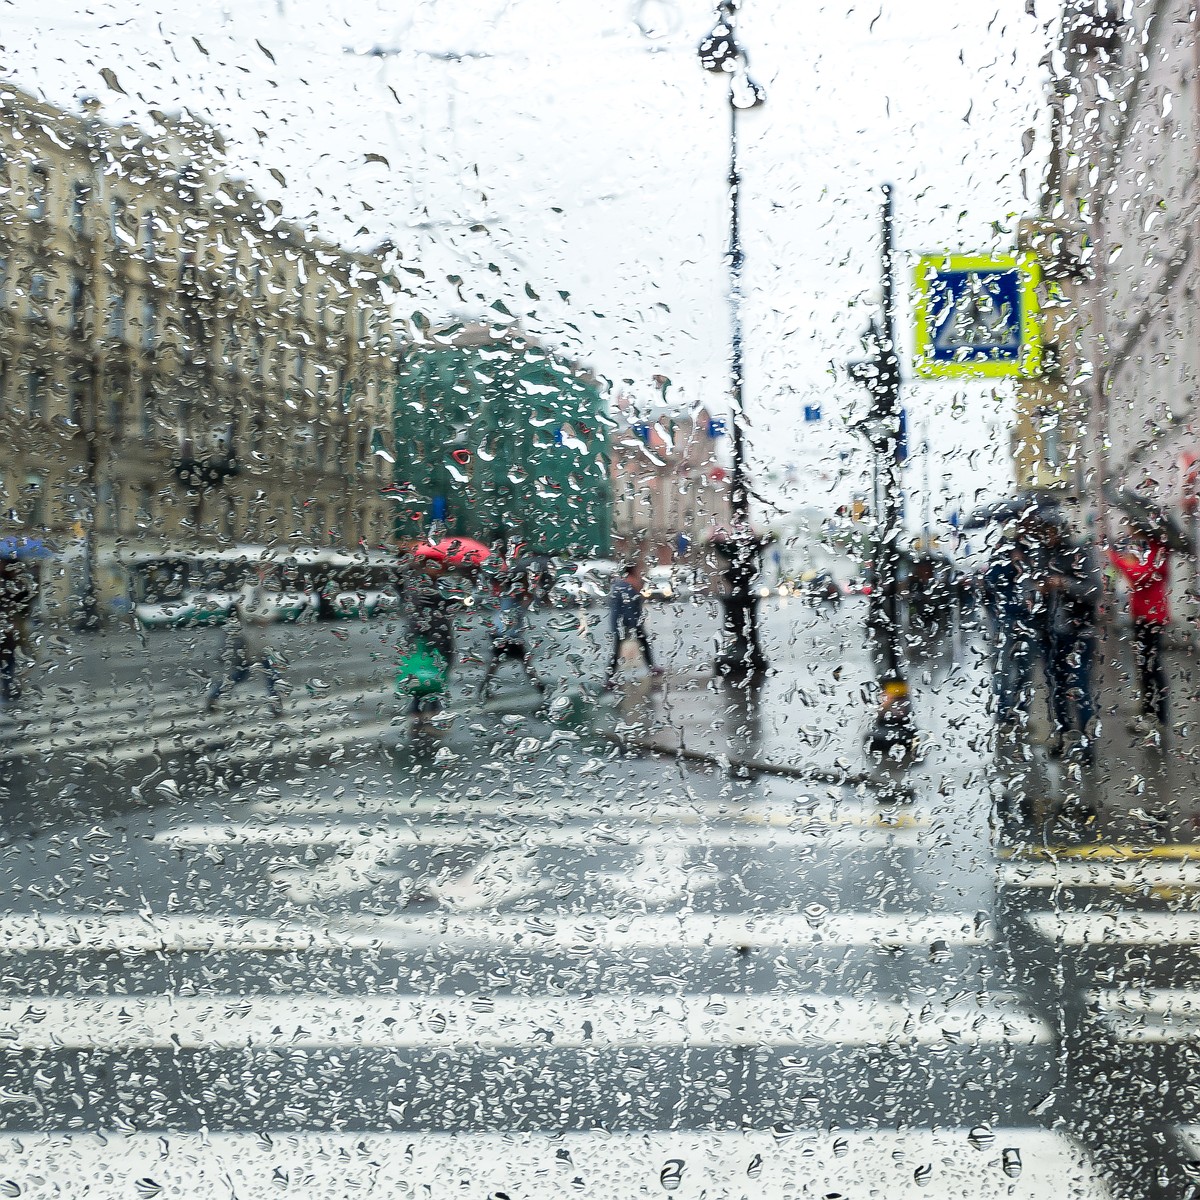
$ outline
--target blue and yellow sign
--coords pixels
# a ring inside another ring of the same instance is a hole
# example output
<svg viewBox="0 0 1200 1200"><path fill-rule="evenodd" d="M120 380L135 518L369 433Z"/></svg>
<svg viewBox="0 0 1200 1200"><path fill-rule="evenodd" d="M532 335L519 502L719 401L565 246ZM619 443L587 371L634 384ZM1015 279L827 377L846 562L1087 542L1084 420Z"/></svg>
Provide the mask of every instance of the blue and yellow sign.
<svg viewBox="0 0 1200 1200"><path fill-rule="evenodd" d="M920 258L915 275L916 315L914 372L922 378L943 378L1029 376L1041 373L1041 345L1037 285L1041 275L1034 256L929 255Z"/></svg>

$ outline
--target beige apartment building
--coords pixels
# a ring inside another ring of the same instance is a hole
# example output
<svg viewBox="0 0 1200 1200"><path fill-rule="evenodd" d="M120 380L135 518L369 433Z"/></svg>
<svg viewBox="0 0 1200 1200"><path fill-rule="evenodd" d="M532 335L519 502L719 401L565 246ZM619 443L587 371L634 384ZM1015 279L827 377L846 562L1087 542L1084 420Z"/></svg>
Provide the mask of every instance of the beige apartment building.
<svg viewBox="0 0 1200 1200"><path fill-rule="evenodd" d="M49 540L55 555L40 565L45 617L65 621L77 615L90 578L104 618L120 611L127 584L121 562L137 552L253 543L277 546L387 544L392 540L390 502L381 495L391 470L378 450L390 445L395 346L380 259L327 244L278 219L277 205L263 201L226 169L219 133L188 114L158 115L154 133L105 123L93 104L68 113L4 84L0 96L0 535L37 536Z"/></svg>
<svg viewBox="0 0 1200 1200"><path fill-rule="evenodd" d="M1076 494L1102 526L1106 523L1104 480L1141 490L1177 512L1194 508L1200 441L1200 253L1195 229L1200 206L1200 13L1187 0L1064 0L1050 106L1051 151L1041 218L1025 229L1031 244L1054 271L1052 303L1053 374L1021 387L1015 447L1019 481L1058 485Z"/></svg>

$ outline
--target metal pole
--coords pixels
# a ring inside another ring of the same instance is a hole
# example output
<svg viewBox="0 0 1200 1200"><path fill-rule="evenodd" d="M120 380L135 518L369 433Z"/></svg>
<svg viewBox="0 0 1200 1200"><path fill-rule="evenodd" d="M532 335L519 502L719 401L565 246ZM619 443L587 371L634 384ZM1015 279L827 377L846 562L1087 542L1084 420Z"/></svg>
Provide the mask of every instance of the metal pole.
<svg viewBox="0 0 1200 1200"><path fill-rule="evenodd" d="M894 211L892 186L885 183L882 219L882 327L876 363L874 450L879 469L881 511L874 554L876 578L868 617L880 690L880 702L869 744L874 753L907 756L916 744L908 687L903 668L898 588L899 542L903 519L902 476L900 430L901 416L899 363L897 349L894 280Z"/></svg>
<svg viewBox="0 0 1200 1200"><path fill-rule="evenodd" d="M883 339L879 354L890 386L882 399L882 409L887 423L881 446L882 451L881 474L883 509L877 563L882 605L881 615L883 625L882 668L885 675L898 677L900 672L898 588L898 543L902 518L899 428L899 375L896 346L894 283L894 207L892 186L885 183L882 225L882 276Z"/></svg>
<svg viewBox="0 0 1200 1200"><path fill-rule="evenodd" d="M743 252L740 237L740 172L738 162L737 119L738 110L734 101L734 81L731 75L729 89L730 133L730 248L731 312L731 428L732 450L731 512L735 525L749 525L749 499L745 478L743 430L742 426L743 392L742 325L741 321Z"/></svg>
<svg viewBox="0 0 1200 1200"><path fill-rule="evenodd" d="M719 674L742 677L762 672L768 664L760 644L758 621L758 600L753 585L759 569L760 547L750 525L749 489L746 481L743 421L742 276L744 260L740 234L740 197L741 183L738 156L737 125L738 106L735 102L735 80L731 75L729 85L730 133L730 239L729 248L731 331L730 384L732 461L730 506L733 528L731 542L726 548L729 559L725 572L728 590L724 598L725 646L715 665ZM732 9L728 18L732 26Z"/></svg>

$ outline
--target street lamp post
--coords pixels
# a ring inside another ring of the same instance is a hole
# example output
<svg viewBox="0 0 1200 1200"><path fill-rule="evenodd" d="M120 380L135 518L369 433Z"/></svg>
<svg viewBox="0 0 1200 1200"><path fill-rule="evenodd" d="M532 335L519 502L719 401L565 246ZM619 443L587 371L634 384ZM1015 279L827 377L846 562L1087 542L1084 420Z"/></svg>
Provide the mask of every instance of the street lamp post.
<svg viewBox="0 0 1200 1200"><path fill-rule="evenodd" d="M896 332L894 278L893 188L885 184L882 226L882 325L873 320L863 339L869 357L848 364L851 378L867 387L872 398L869 414L859 427L871 444L877 476L873 556L874 580L869 602L868 628L880 691L876 720L868 740L873 753L903 758L913 753L916 738L902 653L899 605L899 544L903 521L902 482L901 472L904 451L900 369Z"/></svg>
<svg viewBox="0 0 1200 1200"><path fill-rule="evenodd" d="M729 171L730 219L729 262L731 323L730 384L732 465L730 487L732 536L717 547L727 561L725 572L727 590L723 600L725 624L725 646L716 663L718 674L743 676L762 672L768 664L760 644L758 622L758 598L752 586L757 575L762 545L751 529L748 485L746 480L743 423L743 366L741 313L744 258L740 233L740 178L737 131L739 112L760 106L765 100L765 90L749 77L747 58L735 40L733 24L738 0L723 0L712 32L700 43L699 56L704 69L728 76L730 167Z"/></svg>

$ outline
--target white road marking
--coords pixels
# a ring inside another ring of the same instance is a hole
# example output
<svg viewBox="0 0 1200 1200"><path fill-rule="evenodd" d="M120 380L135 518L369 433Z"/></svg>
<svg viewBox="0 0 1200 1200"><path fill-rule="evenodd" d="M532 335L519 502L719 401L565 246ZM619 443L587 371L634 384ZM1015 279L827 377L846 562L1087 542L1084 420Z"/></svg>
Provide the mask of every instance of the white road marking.
<svg viewBox="0 0 1200 1200"><path fill-rule="evenodd" d="M1088 887L1121 890L1138 890L1159 887L1200 887L1200 862L1145 858L1134 860L1070 860L1054 862L1004 862L998 866L998 878L1006 886L1029 888Z"/></svg>
<svg viewBox="0 0 1200 1200"><path fill-rule="evenodd" d="M992 926L971 913L885 914L815 911L808 913L685 913L620 915L495 914L488 916L459 916L443 914L332 918L321 922L175 914L95 914L32 913L0 915L0 956L34 952L119 953L329 951L343 949L402 951L435 947L451 952L479 947L528 952L761 948L869 946L878 949L926 949L940 942L952 946L981 946L992 942Z"/></svg>
<svg viewBox="0 0 1200 1200"><path fill-rule="evenodd" d="M156 1194L203 1200L276 1200L282 1188L302 1187L304 1195L381 1197L418 1194L431 1200L503 1194L540 1200L591 1200L669 1194L685 1199L752 1194L756 1200L781 1200L803 1195L887 1196L891 1200L1075 1200L1110 1200L1110 1187L1082 1147L1064 1135L1039 1128L999 1127L983 1142L966 1129L905 1128L902 1132L794 1128L782 1140L769 1132L672 1131L535 1133L303 1132L267 1129L260 1132L0 1133L0 1164L25 1196L49 1197L48 1180L58 1195L114 1200L148 1193L146 1180L162 1187ZM403 1099L395 1107L395 1120L404 1121Z"/></svg>
<svg viewBox="0 0 1200 1200"><path fill-rule="evenodd" d="M593 850L605 846L671 846L683 843L708 847L800 847L917 845L917 830L881 830L859 827L805 830L737 825L699 826L684 830L632 821L619 824L607 821L546 826L515 826L501 830L471 825L429 824L363 829L360 825L226 822L203 822L160 831L153 841L173 846L238 846L295 847L356 844L369 841L382 847L414 848L542 846Z"/></svg>
<svg viewBox="0 0 1200 1200"><path fill-rule="evenodd" d="M0 743L0 756L16 757L34 754L84 752L98 745L106 749L120 742L121 750L102 758L141 757L150 751L161 750L164 735L171 735L171 749L176 749L175 741L238 730L242 733L259 732L264 736L278 733L282 723L265 712L265 695L257 702L239 697L241 704L228 704L223 714L207 714L203 708L203 697L194 695L174 706L157 706L140 713L132 704L115 709L100 707L93 713L68 712L63 720L44 720L15 727L20 737ZM391 688L336 693L330 696L292 696L285 703L284 727L311 716L320 716L320 724L345 723L346 701L391 696Z"/></svg>
<svg viewBox="0 0 1200 1200"><path fill-rule="evenodd" d="M934 816L928 809L907 807L900 811L867 803L796 800L768 800L740 802L693 800L670 794L641 798L615 798L607 794L591 799L560 799L561 786L546 784L545 795L461 798L457 796L396 797L392 796L286 797L255 800L246 805L245 812L273 818L319 816L351 818L436 816L478 819L495 817L530 818L551 821L628 816L658 823L725 820L799 829L814 826L845 826L889 830L930 828ZM498 767L497 784L505 778Z"/></svg>
<svg viewBox="0 0 1200 1200"><path fill-rule="evenodd" d="M591 996L533 995L363 995L291 994L44 996L0 997L0 1048L9 1051L76 1049L126 1050L176 1047L195 1050L358 1047L432 1050L449 1049L763 1046L779 1048L808 1047L1043 1045L1053 1040L1049 1027L1008 995L986 995L949 1004L788 993L686 995L608 992Z"/></svg>
<svg viewBox="0 0 1200 1200"><path fill-rule="evenodd" d="M1102 1021L1120 1041L1128 1043L1168 1043L1200 1041L1200 991L1178 989L1140 988L1112 989L1094 992L1089 997L1098 1010Z"/></svg>
<svg viewBox="0 0 1200 1200"><path fill-rule="evenodd" d="M643 850L636 865L631 871L604 873L600 877L607 891L648 904L660 905L681 901L700 891L718 884L722 877L721 873L702 864L686 865L687 851L686 845L653 845Z"/></svg>
<svg viewBox="0 0 1200 1200"><path fill-rule="evenodd" d="M1139 911L1126 910L1118 912L1042 912L1026 915L1025 920L1035 933L1047 940L1073 946L1131 944L1165 946L1181 946L1200 945L1200 914L1163 911Z"/></svg>
<svg viewBox="0 0 1200 1200"><path fill-rule="evenodd" d="M304 730L296 730L286 717L282 720L266 719L254 727L243 727L243 738L235 743L229 741L229 725L215 727L207 737L198 736L164 746L151 740L131 744L97 756L97 761L106 764L139 759L156 754L202 751L211 747L220 753L223 761L249 763L332 748L354 742L377 743L386 735L395 736L400 728L395 717L349 725L342 714L331 713L326 720ZM248 742L247 736L261 739L256 743Z"/></svg>
<svg viewBox="0 0 1200 1200"><path fill-rule="evenodd" d="M424 885L434 898L454 912L469 911L498 907L524 896L534 894L546 885L535 861L535 851L503 849L487 853L459 875L446 880L428 882Z"/></svg>

